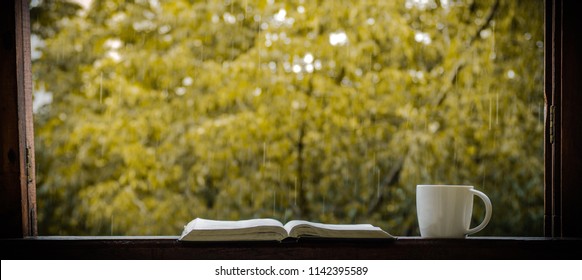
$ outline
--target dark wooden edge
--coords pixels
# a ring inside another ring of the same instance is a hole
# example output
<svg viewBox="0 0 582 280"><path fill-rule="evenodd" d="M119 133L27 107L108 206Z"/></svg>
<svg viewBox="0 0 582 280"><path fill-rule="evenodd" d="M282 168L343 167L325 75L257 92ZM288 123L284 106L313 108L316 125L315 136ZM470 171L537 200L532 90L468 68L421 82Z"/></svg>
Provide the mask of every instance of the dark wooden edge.
<svg viewBox="0 0 582 280"><path fill-rule="evenodd" d="M545 15L546 19L545 34L545 89L546 113L545 154L545 236L552 237L582 237L582 223L580 223L580 214L582 214L582 204L580 200L582 196L582 118L580 114L582 107L582 39L577 32L582 23L582 19L575 6L575 1L546 0ZM554 141L547 141L553 138Z"/></svg>
<svg viewBox="0 0 582 280"><path fill-rule="evenodd" d="M2 226L0 232L0 237L21 237L36 235L36 195L34 175L34 151L32 105L32 93L30 51L30 25L28 5L28 0L10 0L0 2L0 116L0 190Z"/></svg>
<svg viewBox="0 0 582 280"><path fill-rule="evenodd" d="M520 238L478 238L456 239L424 239L416 237L400 237L394 240L338 240L306 239L293 242L187 242L179 242L176 237L60 237L52 238L41 238L9 239L0 240L2 248L2 259L26 260L30 259L41 260L49 259L68 260L133 259L176 260L180 259L229 260L260 259L311 259L316 260L357 259L438 260L442 259L451 260L534 260L557 259L562 260L581 259L582 239Z"/></svg>
<svg viewBox="0 0 582 280"><path fill-rule="evenodd" d="M544 236L549 237L554 236L553 221L554 206L552 197L553 193L555 166L553 163L555 155L552 141L555 133L554 126L551 122L552 117L550 117L551 109L555 102L553 98L554 94L553 87L555 83L553 81L555 76L553 64L554 59L554 41L553 36L555 32L553 30L554 26L553 22L555 17L554 12L554 2L550 0L546 0L544 12L545 21L544 36L545 43L544 48L544 95L545 109L544 154L545 165L544 170Z"/></svg>
<svg viewBox="0 0 582 280"><path fill-rule="evenodd" d="M551 151L551 162L546 161L547 182L551 182L551 186L546 186L546 214L551 225L546 225L554 238L471 238L460 240L436 240L413 238L400 238L391 242L327 241L304 240L293 243L256 242L204 243L182 243L173 238L96 237L88 238L21 238L36 235L36 218L34 172L26 173L27 166L34 170L33 134L32 121L28 1L24 0L1 1L0 12L0 82L0 150L1 154L0 167L2 232L0 239L2 259L577 259L581 248L581 240L558 238L572 236L582 237L581 224L578 217L582 210L582 204L577 201L582 195L581 156L582 131L577 109L582 106L580 81L581 43L575 31L582 18L577 15L573 2L547 0L546 27L546 39L551 38L550 46L551 56L546 58L546 71L546 82L551 79L551 84L546 86L546 101L556 107L556 142L545 149Z"/></svg>
<svg viewBox="0 0 582 280"><path fill-rule="evenodd" d="M13 28L15 20L13 11L14 7L9 2L1 2L0 11L0 129L0 147L1 151L0 172L0 207L1 211L0 216L3 225L0 231L2 237L11 237L22 236L22 218L20 208L21 193L20 192L20 161L23 160L19 152L18 133L18 117L16 96L14 93L16 90L16 71L15 36Z"/></svg>
<svg viewBox="0 0 582 280"><path fill-rule="evenodd" d="M562 15L560 32L561 48L561 71L559 76L561 80L560 85L560 135L560 144L559 151L561 156L559 169L560 173L559 196L560 201L561 235L565 237L582 236L582 225L581 221L582 209L582 156L582 57L582 38L579 33L582 25L582 18L576 5L576 1L559 1Z"/></svg>
<svg viewBox="0 0 582 280"><path fill-rule="evenodd" d="M549 236L554 237L558 237L562 236L561 217L561 164L561 141L562 137L561 130L561 86L562 82L561 77L562 64L561 37L562 22L561 1L556 1L546 0L550 3L547 11L550 17L545 24L551 25L550 33L546 44L552 51L546 54L550 60L550 64L546 71L550 70L551 76L551 84L546 86L551 87L550 94L550 104L553 109L553 114L549 107L547 112L553 115L549 119L553 118L555 122L547 129L554 134L554 139L553 143L545 143L550 145L551 153L551 159L549 165L551 169L550 177L551 177L550 185L546 186L550 191L549 195L545 199L550 205L550 217L549 226L551 229Z"/></svg>
<svg viewBox="0 0 582 280"><path fill-rule="evenodd" d="M29 0L16 0L15 10L16 20L16 46L18 94L18 100L19 134L20 152L24 158L24 164L20 166L21 174L21 191L23 198L21 204L22 206L23 236L35 236L38 234L37 227L36 187L35 164L34 139L34 121L32 109L33 100L32 89L31 41L30 30L30 17Z"/></svg>

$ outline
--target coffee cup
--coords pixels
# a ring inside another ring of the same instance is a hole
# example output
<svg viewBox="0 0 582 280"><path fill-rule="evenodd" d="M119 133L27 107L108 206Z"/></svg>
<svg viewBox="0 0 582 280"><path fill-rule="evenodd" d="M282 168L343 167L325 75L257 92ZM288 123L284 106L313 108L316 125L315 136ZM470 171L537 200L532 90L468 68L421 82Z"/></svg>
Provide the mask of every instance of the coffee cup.
<svg viewBox="0 0 582 280"><path fill-rule="evenodd" d="M479 232L486 227L490 220L492 212L492 205L489 198L482 192L474 189L474 187L469 185L417 185L416 190L417 215L421 236L424 238L464 238L469 235ZM483 221L476 227L470 229L470 225L473 209L473 197L476 196L483 200L485 207L485 216Z"/></svg>

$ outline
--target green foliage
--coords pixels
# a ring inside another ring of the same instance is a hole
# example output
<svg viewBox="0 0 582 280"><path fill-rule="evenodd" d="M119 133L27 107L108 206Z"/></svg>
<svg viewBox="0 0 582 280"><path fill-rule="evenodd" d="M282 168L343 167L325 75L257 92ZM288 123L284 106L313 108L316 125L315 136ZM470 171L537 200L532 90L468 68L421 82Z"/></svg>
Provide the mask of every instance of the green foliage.
<svg viewBox="0 0 582 280"><path fill-rule="evenodd" d="M67 19L55 20L58 14L72 15L68 10L51 9L47 24L57 26L54 36L46 36L41 57L33 62L36 87L52 93L53 100L35 113L40 234L93 235L178 235L183 225L194 217L225 219L268 217L286 220L301 218L324 222L371 222L396 235L418 234L415 205L415 185L427 183L471 184L489 195L493 203L493 219L482 235L542 235L543 194L543 1L476 1L432 2L425 7L413 1L266 1L238 0L216 1L107 1L98 1ZM477 202L475 222L483 216L483 209Z"/></svg>

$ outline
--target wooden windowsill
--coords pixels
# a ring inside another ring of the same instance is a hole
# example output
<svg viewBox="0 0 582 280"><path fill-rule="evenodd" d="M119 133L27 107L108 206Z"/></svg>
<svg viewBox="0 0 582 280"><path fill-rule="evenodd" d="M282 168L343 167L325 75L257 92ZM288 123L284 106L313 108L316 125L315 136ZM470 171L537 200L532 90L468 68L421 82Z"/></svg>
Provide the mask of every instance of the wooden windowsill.
<svg viewBox="0 0 582 280"><path fill-rule="evenodd" d="M14 239L1 239L2 249L2 259L181 259L323 259L327 260L334 259L541 259L581 259L582 239L561 239L538 237L472 237L465 239L424 239L417 237L399 237L395 240L336 240L306 239L290 242L179 242L176 236L92 236L88 237L74 236L48 236L41 237Z"/></svg>

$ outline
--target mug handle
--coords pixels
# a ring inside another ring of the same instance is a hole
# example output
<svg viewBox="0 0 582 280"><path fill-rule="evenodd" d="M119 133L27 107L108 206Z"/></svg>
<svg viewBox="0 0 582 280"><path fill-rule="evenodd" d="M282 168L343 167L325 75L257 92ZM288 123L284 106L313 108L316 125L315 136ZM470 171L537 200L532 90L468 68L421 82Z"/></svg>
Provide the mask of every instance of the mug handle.
<svg viewBox="0 0 582 280"><path fill-rule="evenodd" d="M492 214L492 205L490 199L482 192L472 189L468 190L475 195L482 199L485 205L485 209L486 211L484 220L477 226L473 228L468 230L466 233L468 235L476 233L483 229L489 222Z"/></svg>

